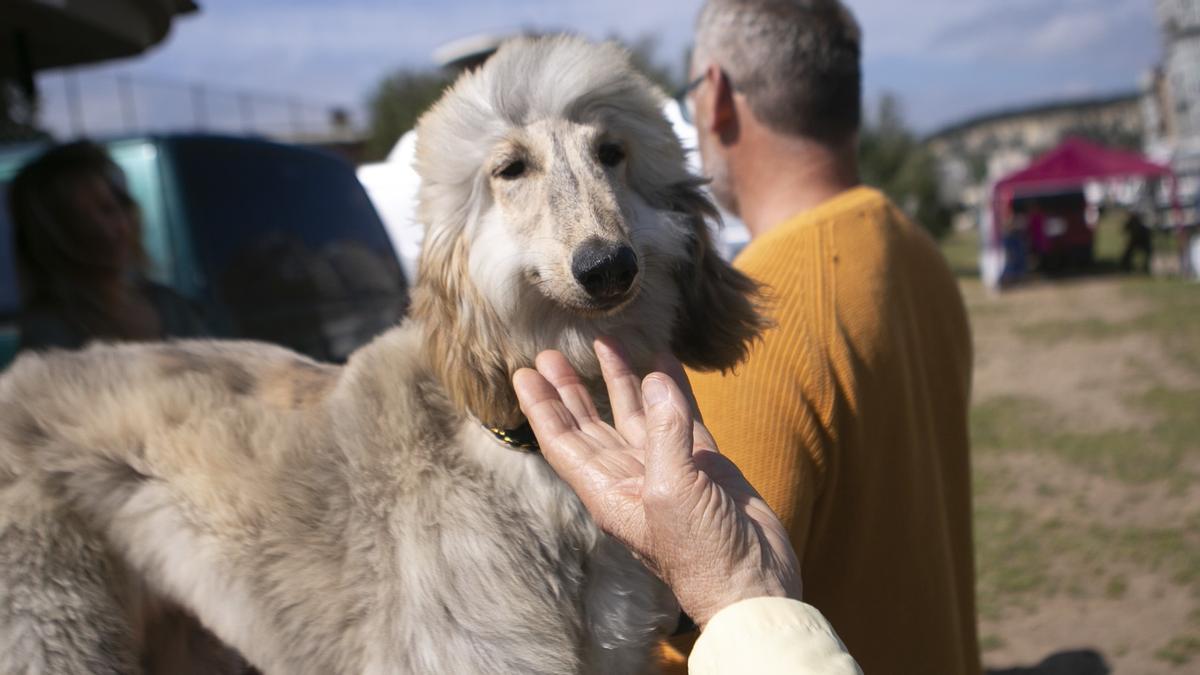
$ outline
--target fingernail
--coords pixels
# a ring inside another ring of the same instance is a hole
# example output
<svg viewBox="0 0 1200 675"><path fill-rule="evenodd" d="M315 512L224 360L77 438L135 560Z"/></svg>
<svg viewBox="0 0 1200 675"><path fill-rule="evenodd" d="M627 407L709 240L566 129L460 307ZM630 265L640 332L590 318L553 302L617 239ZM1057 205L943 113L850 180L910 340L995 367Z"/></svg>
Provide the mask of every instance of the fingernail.
<svg viewBox="0 0 1200 675"><path fill-rule="evenodd" d="M643 386L643 396L647 405L654 406L668 401L669 393L667 387L659 378L655 377L645 379Z"/></svg>

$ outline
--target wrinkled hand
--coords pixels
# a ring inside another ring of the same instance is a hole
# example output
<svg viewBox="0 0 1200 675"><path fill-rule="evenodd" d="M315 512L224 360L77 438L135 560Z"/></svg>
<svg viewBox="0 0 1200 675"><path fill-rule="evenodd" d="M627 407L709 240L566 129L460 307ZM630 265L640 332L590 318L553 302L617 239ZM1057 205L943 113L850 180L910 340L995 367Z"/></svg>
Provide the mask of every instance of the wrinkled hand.
<svg viewBox="0 0 1200 675"><path fill-rule="evenodd" d="M800 569L782 524L733 463L719 453L712 436L697 418L690 388L680 363L669 357L660 359L659 371L639 380L618 343L601 338L594 344L608 391L615 428L601 419L584 384L562 354L551 350L541 353L536 360L537 370L523 369L514 375L514 384L522 409L539 440L543 454L556 472L573 488L601 528L628 546L644 563L671 587L684 610L702 627L718 610L739 600L763 596L801 597Z"/></svg>

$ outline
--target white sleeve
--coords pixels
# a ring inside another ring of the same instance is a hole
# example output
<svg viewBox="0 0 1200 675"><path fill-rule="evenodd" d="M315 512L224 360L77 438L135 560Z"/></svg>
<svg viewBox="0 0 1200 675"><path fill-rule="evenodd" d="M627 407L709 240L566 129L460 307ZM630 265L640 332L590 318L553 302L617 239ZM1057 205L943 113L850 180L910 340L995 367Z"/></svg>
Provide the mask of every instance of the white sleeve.
<svg viewBox="0 0 1200 675"><path fill-rule="evenodd" d="M828 622L816 608L799 601L783 598L763 597L738 602L723 609L712 618L692 649L688 662L689 675L729 675L737 673L753 673L757 675L861 675L861 671Z"/></svg>

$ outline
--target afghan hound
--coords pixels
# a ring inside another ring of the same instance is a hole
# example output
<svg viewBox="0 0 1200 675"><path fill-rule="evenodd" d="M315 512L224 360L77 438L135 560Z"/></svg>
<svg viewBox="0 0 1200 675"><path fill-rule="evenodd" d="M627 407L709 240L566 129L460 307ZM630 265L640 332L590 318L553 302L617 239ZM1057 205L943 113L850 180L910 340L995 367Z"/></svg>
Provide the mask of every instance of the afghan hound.
<svg viewBox="0 0 1200 675"><path fill-rule="evenodd" d="M604 392L592 340L604 334L624 342L637 369L648 372L655 353L669 350L695 369L725 369L740 361L763 326L754 283L716 256L708 227L715 214L661 110L662 96L614 45L559 37L510 42L480 69L463 75L418 123L419 215L427 230L411 316L334 367L264 343L218 341L93 345L82 351L23 355L0 380L0 673L212 672L233 659L220 651L223 642L264 673L631 673L648 668L657 634L676 619L669 591L620 545L599 531L575 496L518 434L523 421L509 378L544 349L562 350L597 394Z"/></svg>

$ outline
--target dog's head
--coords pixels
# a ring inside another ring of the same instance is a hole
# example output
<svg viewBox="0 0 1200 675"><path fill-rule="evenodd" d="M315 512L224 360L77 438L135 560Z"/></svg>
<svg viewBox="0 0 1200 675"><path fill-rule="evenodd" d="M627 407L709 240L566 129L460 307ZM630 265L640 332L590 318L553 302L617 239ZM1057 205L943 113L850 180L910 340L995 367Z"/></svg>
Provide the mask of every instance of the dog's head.
<svg viewBox="0 0 1200 675"><path fill-rule="evenodd" d="M427 228L412 312L425 325L441 377L457 403L488 423L511 424L520 417L508 378L543 349L560 349L586 377L599 374L590 343L602 333L623 339L636 365L647 368L654 353L670 347L683 362L702 369L726 369L740 361L763 324L754 306L755 284L721 260L712 246L708 223L717 213L700 189L702 182L688 173L680 143L662 113L663 95L633 68L626 52L613 44L594 44L571 36L516 41L506 45L480 70L464 75L418 123L417 165L422 182L417 213Z"/></svg>

